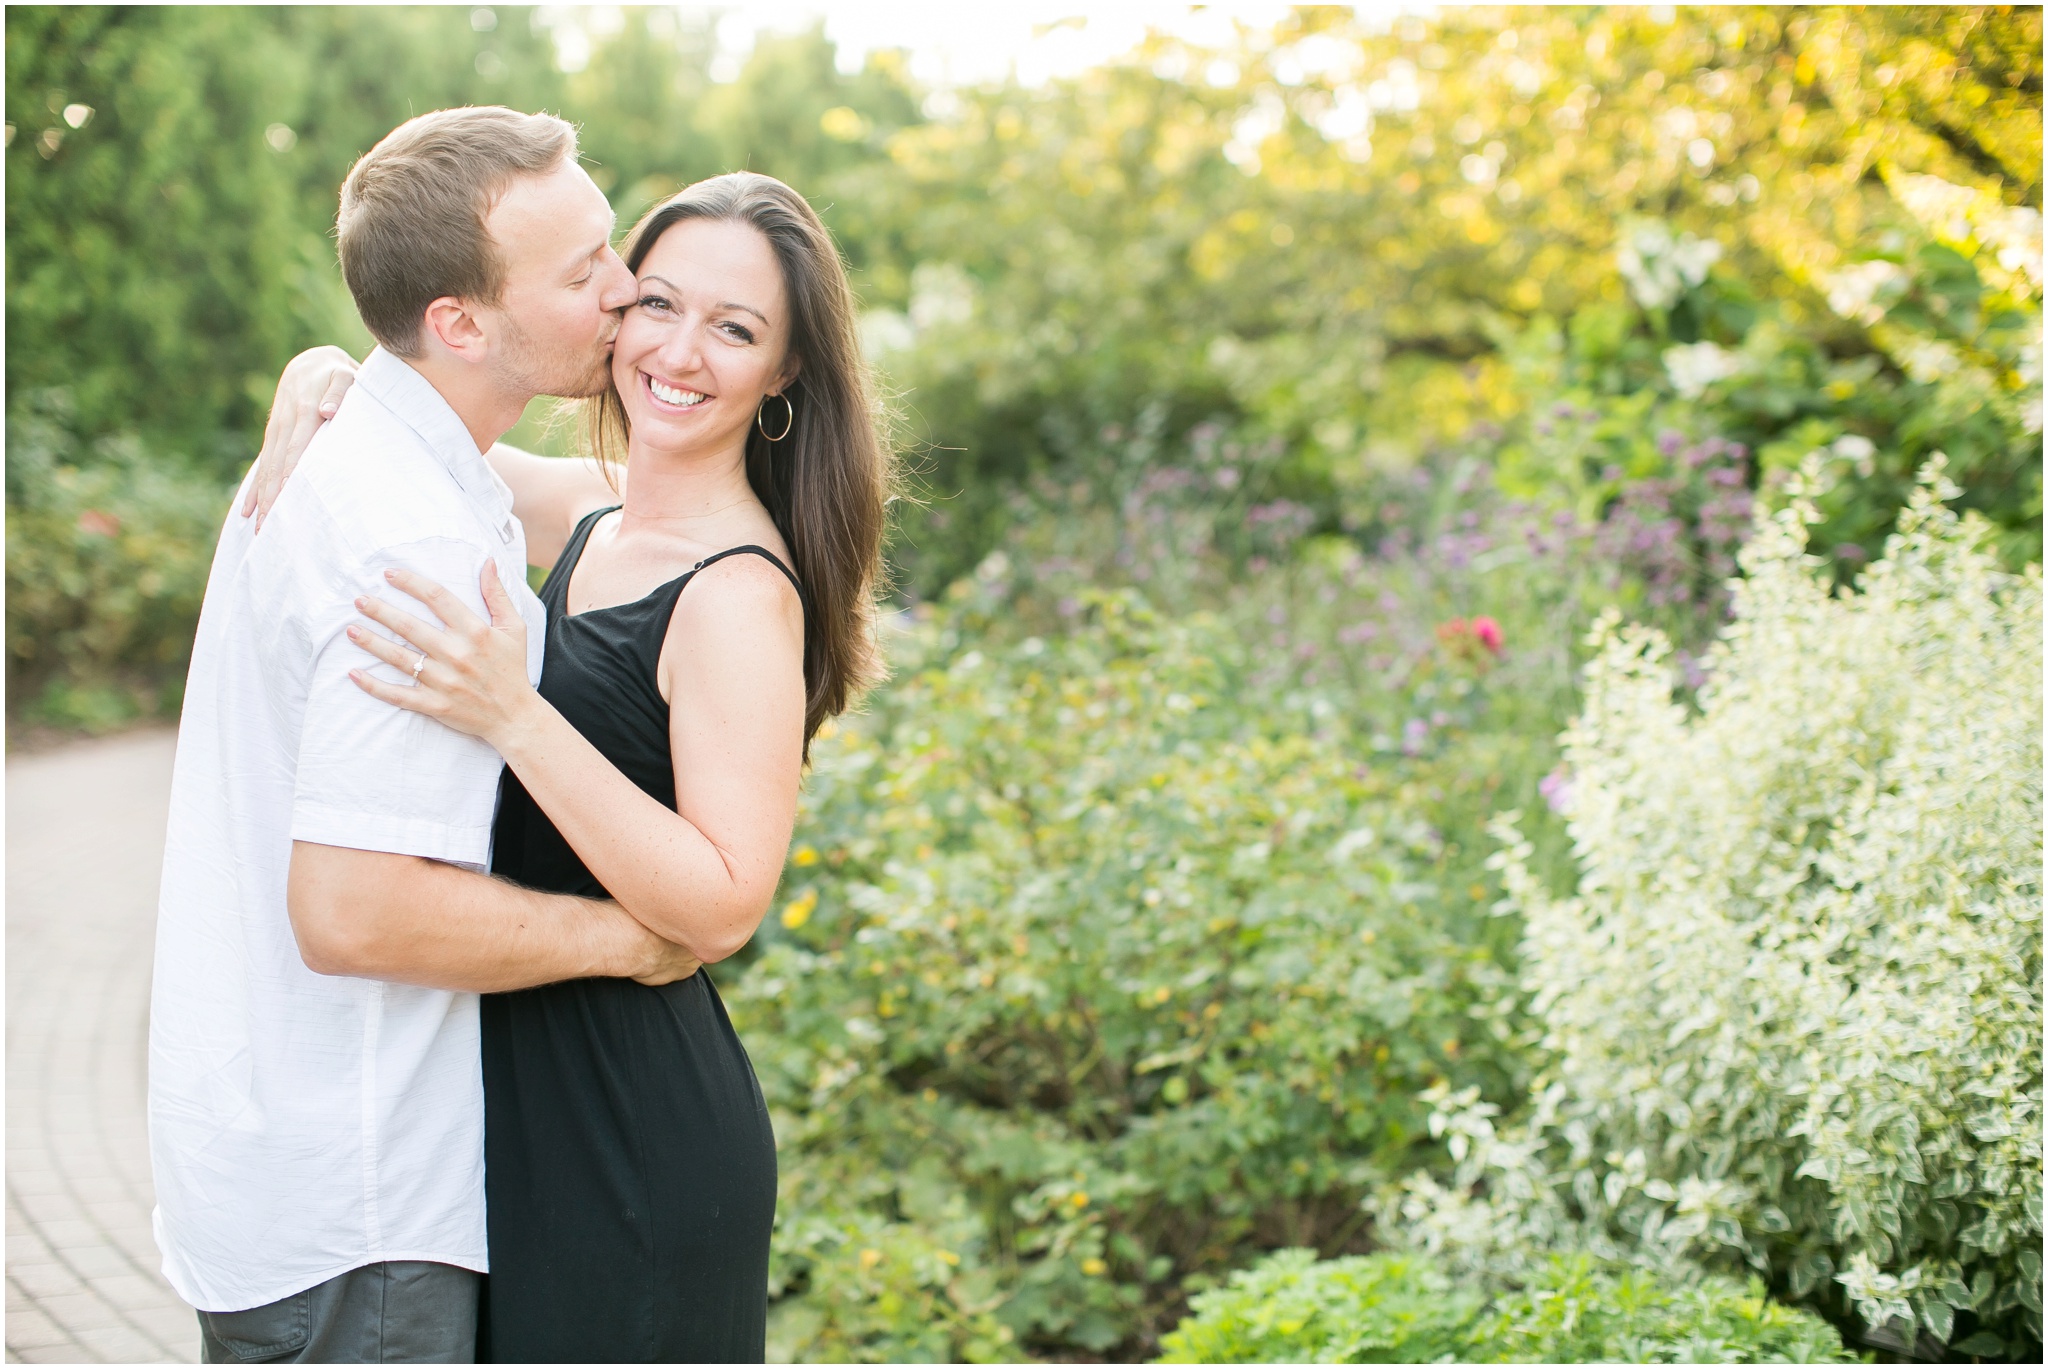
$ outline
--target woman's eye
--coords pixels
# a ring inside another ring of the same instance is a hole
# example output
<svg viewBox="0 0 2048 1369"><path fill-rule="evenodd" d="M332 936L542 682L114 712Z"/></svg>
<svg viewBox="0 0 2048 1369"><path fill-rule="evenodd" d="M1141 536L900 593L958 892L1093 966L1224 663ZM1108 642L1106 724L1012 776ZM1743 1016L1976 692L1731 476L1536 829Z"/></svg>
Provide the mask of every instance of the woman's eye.
<svg viewBox="0 0 2048 1369"><path fill-rule="evenodd" d="M637 301L638 305L645 309L657 309L665 311L669 308L669 303L665 298L657 296L646 296Z"/></svg>
<svg viewBox="0 0 2048 1369"><path fill-rule="evenodd" d="M729 322L724 325L730 335L744 342L751 343L755 340L753 333L740 324Z"/></svg>

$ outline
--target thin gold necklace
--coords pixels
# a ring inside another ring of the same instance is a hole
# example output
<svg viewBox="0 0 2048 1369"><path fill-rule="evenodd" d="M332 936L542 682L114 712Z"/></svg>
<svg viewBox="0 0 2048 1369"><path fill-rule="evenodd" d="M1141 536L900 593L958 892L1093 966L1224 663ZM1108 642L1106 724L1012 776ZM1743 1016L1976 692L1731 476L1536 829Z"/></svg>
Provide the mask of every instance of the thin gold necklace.
<svg viewBox="0 0 2048 1369"><path fill-rule="evenodd" d="M642 521L689 521L709 518L748 501L750 495L741 497L727 504L702 513L682 515L652 515L636 513L632 516ZM622 514L627 511L622 507Z"/></svg>

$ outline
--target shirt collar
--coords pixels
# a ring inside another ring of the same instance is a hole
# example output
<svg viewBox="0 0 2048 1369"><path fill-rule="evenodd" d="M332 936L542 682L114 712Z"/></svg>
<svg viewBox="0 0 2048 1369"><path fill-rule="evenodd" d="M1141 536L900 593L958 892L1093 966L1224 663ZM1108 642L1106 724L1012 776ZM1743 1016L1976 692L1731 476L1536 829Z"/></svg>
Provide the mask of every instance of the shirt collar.
<svg viewBox="0 0 2048 1369"><path fill-rule="evenodd" d="M465 424L430 381L401 358L378 345L359 367L355 382L416 433L474 503L491 512L493 525L510 522L510 493L487 464Z"/></svg>

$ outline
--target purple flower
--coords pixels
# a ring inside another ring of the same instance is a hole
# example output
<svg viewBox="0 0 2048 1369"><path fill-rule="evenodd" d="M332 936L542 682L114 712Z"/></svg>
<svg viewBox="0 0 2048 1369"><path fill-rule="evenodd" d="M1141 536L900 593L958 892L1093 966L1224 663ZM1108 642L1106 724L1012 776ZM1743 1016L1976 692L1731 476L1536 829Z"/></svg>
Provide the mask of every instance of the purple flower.
<svg viewBox="0 0 2048 1369"><path fill-rule="evenodd" d="M1667 458L1675 456L1684 445L1684 438L1680 433L1668 429L1660 432L1656 440L1656 446L1659 454Z"/></svg>
<svg viewBox="0 0 2048 1369"><path fill-rule="evenodd" d="M1676 658L1687 687L1696 691L1707 681L1708 673L1700 659L1687 651L1679 651Z"/></svg>
<svg viewBox="0 0 2048 1369"><path fill-rule="evenodd" d="M1562 814L1568 811L1572 796L1572 783L1568 769L1562 763L1539 782L1539 793L1552 811Z"/></svg>

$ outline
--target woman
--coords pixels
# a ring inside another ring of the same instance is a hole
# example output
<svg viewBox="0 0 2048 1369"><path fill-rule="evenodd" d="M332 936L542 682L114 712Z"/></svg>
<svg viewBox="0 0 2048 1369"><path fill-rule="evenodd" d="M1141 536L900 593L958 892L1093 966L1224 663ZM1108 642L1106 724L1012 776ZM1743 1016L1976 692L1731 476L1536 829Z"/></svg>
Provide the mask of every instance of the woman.
<svg viewBox="0 0 2048 1369"><path fill-rule="evenodd" d="M525 683L522 628L501 587L485 582L494 622L483 624L433 582L399 571L392 583L433 610L442 626L373 599L357 606L404 641L352 628L365 651L418 677L414 688L353 674L368 693L488 740L506 759L492 871L536 888L614 899L653 930L712 964L742 947L763 917L785 861L809 737L877 673L870 625L888 473L857 348L851 292L825 229L801 197L772 178L740 172L694 185L647 214L622 254L641 288L614 344L611 391L591 403L596 466L494 450L535 558L561 550L540 595L549 613L544 672L537 692ZM478 1355L504 1361L763 1360L768 1248L775 1201L774 1143L758 1084L708 974L657 989L622 980L584 980L484 998L482 1019L490 1266ZM623 445L624 497L615 499L603 472Z"/></svg>

